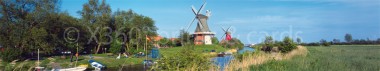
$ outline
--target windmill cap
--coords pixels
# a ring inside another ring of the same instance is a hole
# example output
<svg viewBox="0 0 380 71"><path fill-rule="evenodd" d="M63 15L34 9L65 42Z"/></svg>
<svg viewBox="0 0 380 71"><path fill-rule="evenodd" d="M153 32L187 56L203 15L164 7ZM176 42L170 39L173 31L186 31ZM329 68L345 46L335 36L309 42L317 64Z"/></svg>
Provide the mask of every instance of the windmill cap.
<svg viewBox="0 0 380 71"><path fill-rule="evenodd" d="M196 32L193 34L216 34L213 32Z"/></svg>

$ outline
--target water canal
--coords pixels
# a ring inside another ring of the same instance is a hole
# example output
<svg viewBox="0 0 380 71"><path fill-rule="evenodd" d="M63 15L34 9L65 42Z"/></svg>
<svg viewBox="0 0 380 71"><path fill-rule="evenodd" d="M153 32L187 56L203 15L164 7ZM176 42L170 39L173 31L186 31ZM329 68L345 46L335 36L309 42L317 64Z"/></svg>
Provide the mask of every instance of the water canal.
<svg viewBox="0 0 380 71"><path fill-rule="evenodd" d="M234 59L234 56L232 55L227 55L223 57L216 57L212 58L213 63L219 67L221 71L223 71L224 67L229 64L230 61ZM239 49L238 52L239 54L243 54L243 53L248 51L249 52L254 52L255 49L250 47L243 47L243 49Z"/></svg>
<svg viewBox="0 0 380 71"><path fill-rule="evenodd" d="M234 59L234 56L232 55L227 55L223 57L213 57L212 59L213 63L219 67L221 71L223 71L224 67L228 65L230 61ZM121 68L107 68L106 71L111 71L126 70L142 71L150 70L149 69L148 67L144 67L144 65L142 64L139 64L135 65L128 65ZM245 52L254 52L255 50L254 48L248 47L244 47L241 49L239 49L237 53L239 54L243 54Z"/></svg>

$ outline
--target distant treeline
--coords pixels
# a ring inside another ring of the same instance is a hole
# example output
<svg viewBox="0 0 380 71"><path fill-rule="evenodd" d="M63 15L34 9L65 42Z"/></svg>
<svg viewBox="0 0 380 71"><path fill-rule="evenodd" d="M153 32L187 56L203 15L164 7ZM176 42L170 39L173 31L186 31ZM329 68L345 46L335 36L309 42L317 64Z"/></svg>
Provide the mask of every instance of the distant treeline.
<svg viewBox="0 0 380 71"><path fill-rule="evenodd" d="M334 39L331 41L327 41L324 39L322 39L318 42L304 43L300 43L300 45L309 46L319 46L324 45L322 46L337 45L371 45L380 44L380 38L379 38L376 40L372 40L368 38L366 39L352 39L352 35L350 34L346 34L345 36L345 40L346 41L342 42L338 39Z"/></svg>

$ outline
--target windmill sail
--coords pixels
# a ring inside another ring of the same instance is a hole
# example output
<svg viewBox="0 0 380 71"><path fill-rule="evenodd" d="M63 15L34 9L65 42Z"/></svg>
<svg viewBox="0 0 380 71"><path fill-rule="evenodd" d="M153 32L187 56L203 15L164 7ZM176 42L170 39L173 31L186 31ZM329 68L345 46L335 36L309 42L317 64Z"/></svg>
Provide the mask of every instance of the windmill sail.
<svg viewBox="0 0 380 71"><path fill-rule="evenodd" d="M221 39L224 40L227 40L228 41L232 39L232 37L230 33L231 32L227 32L230 30L231 26L225 30L223 27L221 27L222 29L225 33L222 37ZM224 35L226 37L223 39Z"/></svg>
<svg viewBox="0 0 380 71"><path fill-rule="evenodd" d="M199 17L200 16L202 16L200 15L205 16L201 14L200 13L203 9L204 7L207 3L205 1L204 5L203 3L199 10L196 10L193 5L191 8L192 10L195 15L195 17L188 26L186 30L187 31L191 25L195 20L196 19L198 19L198 22L196 31L199 30L203 30L203 26L207 25L206 26L207 30L208 28L207 24L203 24L201 23L205 23L201 21ZM204 20L207 21L207 20L208 19ZM199 25L200 24L202 25Z"/></svg>

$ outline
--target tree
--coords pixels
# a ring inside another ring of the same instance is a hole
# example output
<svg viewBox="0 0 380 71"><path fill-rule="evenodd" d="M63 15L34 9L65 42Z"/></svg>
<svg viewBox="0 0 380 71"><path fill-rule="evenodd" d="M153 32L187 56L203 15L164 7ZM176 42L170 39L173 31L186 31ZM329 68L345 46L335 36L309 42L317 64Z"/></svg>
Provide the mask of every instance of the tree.
<svg viewBox="0 0 380 71"><path fill-rule="evenodd" d="M191 35L186 31L182 29L183 30L180 30L179 40L180 40L182 47L183 45L192 44L192 40L193 40Z"/></svg>
<svg viewBox="0 0 380 71"><path fill-rule="evenodd" d="M281 41L274 41L274 45L273 43L274 47L282 47L280 46L284 43Z"/></svg>
<svg viewBox="0 0 380 71"><path fill-rule="evenodd" d="M325 39L321 39L320 42L321 45L326 46L330 46L330 42L329 44Z"/></svg>
<svg viewBox="0 0 380 71"><path fill-rule="evenodd" d="M213 37L212 39L212 43L215 44L219 44L219 41L217 37Z"/></svg>
<svg viewBox="0 0 380 71"><path fill-rule="evenodd" d="M351 43L352 41L352 35L347 33L345 36L345 39L347 43Z"/></svg>
<svg viewBox="0 0 380 71"><path fill-rule="evenodd" d="M118 54L116 53L121 53L119 52L124 50L125 51L124 47L122 47L123 43L123 42L120 41L122 40L116 37L115 36L113 41L112 41L110 46L111 46L109 50L112 52L110 53Z"/></svg>
<svg viewBox="0 0 380 71"><path fill-rule="evenodd" d="M85 5L84 3L83 8L79 13L83 16L79 19L71 16L66 12L61 12L59 8L60 7L59 0L0 0L0 23L0 43L2 47L8 50L18 50L1 53L1 58L10 58L8 59L3 59L7 61L16 58L23 59L35 56L37 49L40 49L43 55L48 55L58 53L55 51L70 51L74 52L79 46L79 52L83 49L89 50L95 48L96 51L104 47L113 47L113 45L108 45L113 41L119 40L128 47L133 47L137 48L145 44L150 44L145 42L146 41L145 37L155 36L157 28L154 24L154 20L149 17L135 13L131 10L127 11L119 11L112 14L110 6L103 0L102 1L96 0L90 0ZM134 44L126 44L126 42L136 43ZM114 43L115 45L119 45L119 43ZM134 49L130 48L133 52ZM15 55L8 55L13 54Z"/></svg>
<svg viewBox="0 0 380 71"><path fill-rule="evenodd" d="M18 49L14 48L4 48L4 51L0 52L0 58L4 61L9 62L13 60L20 59L18 58L23 57L21 56L22 52L21 54L22 51Z"/></svg>
<svg viewBox="0 0 380 71"><path fill-rule="evenodd" d="M96 54L100 50L102 45L107 45L112 41L112 37L111 35L112 31L109 26L111 23L111 9L109 5L103 0L102 1L100 4L98 0L89 0L89 2L84 4L83 7L82 11L78 12L82 15L82 18L81 23L89 26L89 29L93 30L91 36L90 40L87 42L91 42L98 45L97 46L95 52ZM95 35L95 37L92 37L92 35ZM97 31L99 32L96 32Z"/></svg>
<svg viewBox="0 0 380 71"><path fill-rule="evenodd" d="M1 16L0 21L2 22L0 26L0 44L2 44L4 48L9 49L16 49L20 51L11 52L9 53L20 54L19 59L22 59L30 57L35 57L32 55L36 54L37 49L41 49L41 54L51 54L56 46L60 43L55 43L47 44L51 42L56 42L52 40L61 38L56 36L58 32L62 33L62 32L51 28L56 27L62 25L52 25L50 24L61 23L59 16L60 16L61 12L59 12L59 3L58 5L59 0L1 0L0 2L1 12L0 10ZM9 57L4 55L2 56Z"/></svg>
<svg viewBox="0 0 380 71"><path fill-rule="evenodd" d="M62 50L74 52L77 52L77 51L77 47L79 51L78 52L80 52L84 49L86 49L82 47L86 44L80 42L87 42L90 36L86 29L83 27L86 27L82 24L78 23L78 19L75 18L69 15L69 13L65 12L64 12L58 15L59 20L56 20L55 23L60 25L50 25L48 28L48 32L50 33L51 37L48 38L55 41L52 41L50 42L56 44L54 45L61 48L57 48L58 50Z"/></svg>
<svg viewBox="0 0 380 71"><path fill-rule="evenodd" d="M286 53L292 51L292 50L297 48L297 46L290 37L286 36L283 40L283 43L281 48L280 49L281 52Z"/></svg>
<svg viewBox="0 0 380 71"><path fill-rule="evenodd" d="M298 37L297 39L297 43L300 44L301 42L301 38Z"/></svg>
<svg viewBox="0 0 380 71"><path fill-rule="evenodd" d="M140 51L139 48L142 48L146 43L149 50L152 42L152 40L148 40L147 38L151 39L151 37L156 36L157 36L156 29L157 31L157 27L154 24L154 20L149 17L138 14L132 11L133 10L123 11L118 10L112 14L112 23L111 25L112 29L117 30L112 32L116 34L111 35L114 37L122 37L120 41L124 43L126 47L128 52L131 53ZM111 44L113 43L112 41Z"/></svg>
<svg viewBox="0 0 380 71"><path fill-rule="evenodd" d="M164 38L160 40L159 39L158 44L162 47L171 47L175 46L175 43L171 40L167 38Z"/></svg>
<svg viewBox="0 0 380 71"><path fill-rule="evenodd" d="M322 39L321 38L320 43L323 43L328 42L324 39Z"/></svg>
<svg viewBox="0 0 380 71"><path fill-rule="evenodd" d="M273 42L274 44L274 42L272 37L270 36L266 36L265 40L264 41L265 46L263 46L262 50L266 52L270 52L274 46Z"/></svg>
<svg viewBox="0 0 380 71"><path fill-rule="evenodd" d="M273 44L273 42L274 42L272 37L270 36L266 36L265 40L264 41L265 44Z"/></svg>
<svg viewBox="0 0 380 71"><path fill-rule="evenodd" d="M338 39L333 39L332 43L333 41L333 44L339 44L340 42L340 40Z"/></svg>
<svg viewBox="0 0 380 71"><path fill-rule="evenodd" d="M234 49L239 48L240 49L244 47L244 45L240 40L236 38L232 38L231 40L225 41L220 42L220 45L226 48L230 48Z"/></svg>
<svg viewBox="0 0 380 71"><path fill-rule="evenodd" d="M229 42L231 45L230 49L231 48L237 48L241 49L245 46L244 45L240 40L236 38L232 38Z"/></svg>

